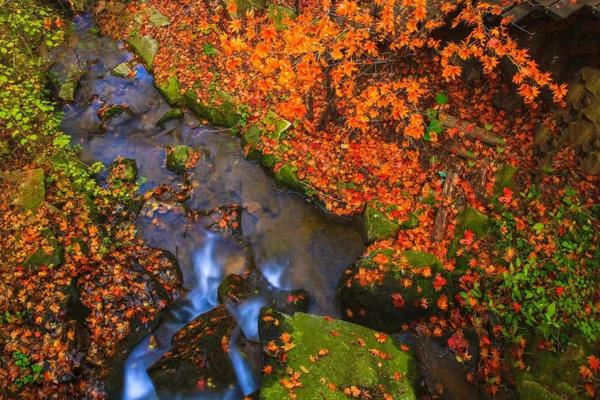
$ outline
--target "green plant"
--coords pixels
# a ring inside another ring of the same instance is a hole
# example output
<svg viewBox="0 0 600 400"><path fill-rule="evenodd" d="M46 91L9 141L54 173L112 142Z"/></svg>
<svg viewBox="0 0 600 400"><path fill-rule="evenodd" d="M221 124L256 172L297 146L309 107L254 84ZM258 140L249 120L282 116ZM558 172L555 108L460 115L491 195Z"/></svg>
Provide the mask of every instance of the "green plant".
<svg viewBox="0 0 600 400"><path fill-rule="evenodd" d="M42 366L38 364L33 364L30 360L27 355L19 351L15 351L11 354L16 366L20 367L21 373L16 379L15 381L18 387L22 387L28 384L34 383L38 381L41 376Z"/></svg>

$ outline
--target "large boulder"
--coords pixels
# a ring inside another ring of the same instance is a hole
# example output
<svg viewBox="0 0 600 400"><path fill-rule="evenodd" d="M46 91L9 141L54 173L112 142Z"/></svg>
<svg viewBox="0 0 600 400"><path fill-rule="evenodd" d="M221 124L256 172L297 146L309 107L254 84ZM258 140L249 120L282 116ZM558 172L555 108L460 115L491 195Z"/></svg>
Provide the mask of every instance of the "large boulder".
<svg viewBox="0 0 600 400"><path fill-rule="evenodd" d="M260 395L261 399L270 400L290 398L307 399L345 399L349 398L380 399L386 398L407 400L416 398L414 389L415 375L414 362L411 354L400 349L392 339L384 334L353 324L329 318L296 312L292 318L263 307L259 322L259 334L263 347L265 362L263 366L264 377Z"/></svg>
<svg viewBox="0 0 600 400"><path fill-rule="evenodd" d="M360 261L347 269L339 282L338 291L342 316L349 321L387 332L399 331L403 325L408 324L436 312L445 311L453 297L449 290L451 277L449 273L443 270L441 262L432 254L416 251L407 251L399 257L391 250L384 249L372 252Z"/></svg>
<svg viewBox="0 0 600 400"><path fill-rule="evenodd" d="M235 373L228 352L229 342L237 322L228 312L224 306L219 306L214 309L196 318L177 333L172 339L172 349L166 353L153 365L148 370L157 392L163 398L168 398L174 394L183 395L207 388L217 390L228 386L235 381Z"/></svg>

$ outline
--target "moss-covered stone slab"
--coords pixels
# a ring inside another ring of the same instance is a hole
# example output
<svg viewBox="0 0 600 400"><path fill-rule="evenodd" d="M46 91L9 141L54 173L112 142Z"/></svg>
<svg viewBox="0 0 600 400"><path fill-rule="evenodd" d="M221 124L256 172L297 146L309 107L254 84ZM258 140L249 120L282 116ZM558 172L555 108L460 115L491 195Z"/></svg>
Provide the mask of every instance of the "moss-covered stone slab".
<svg viewBox="0 0 600 400"><path fill-rule="evenodd" d="M184 115L183 111L181 109L177 108L173 108L168 111L157 121L156 125L160 127L164 127L167 122L174 120L179 120L183 119Z"/></svg>
<svg viewBox="0 0 600 400"><path fill-rule="evenodd" d="M44 200L45 196L45 186L44 181L45 177L44 172L40 167L39 169L11 171L3 176L4 179L11 184L15 191L15 195L13 197L13 204L17 205L27 210L34 210L38 208Z"/></svg>
<svg viewBox="0 0 600 400"><path fill-rule="evenodd" d="M198 388L199 382L206 388L216 389L225 388L234 382L235 374L227 351L232 332L236 325L235 319L228 312L224 306L219 306L209 312L201 315L195 319L178 332L171 340L172 349L166 353L153 365L148 370L157 392L163 398L174 398L175 394L184 396L192 394Z"/></svg>
<svg viewBox="0 0 600 400"><path fill-rule="evenodd" d="M270 138L278 141L282 139L286 131L290 128L292 124L288 121L280 117L275 113L273 111L269 111L261 121L266 126L272 127L268 134Z"/></svg>
<svg viewBox="0 0 600 400"><path fill-rule="evenodd" d="M192 110L195 113L201 117L208 120L213 125L231 128L237 125L241 117L237 112L234 105L229 100L223 100L222 104L215 106L206 105L199 101L195 92L190 90L183 95L183 100L186 106Z"/></svg>
<svg viewBox="0 0 600 400"><path fill-rule="evenodd" d="M264 377L259 399L268 400L278 400L287 399L294 395L299 399L345 400L352 397L347 394L361 394L371 396L362 398L382 399L387 395L396 400L416 400L415 387L415 369L412 355L401 350L391 338L370 329L350 323L297 312L292 318L268 309L262 309L259 322L259 334L265 349L265 355L268 367L274 372ZM280 361L285 353L285 362Z"/></svg>
<svg viewBox="0 0 600 400"><path fill-rule="evenodd" d="M381 212L371 205L367 205L364 212L363 216L366 235L369 242L394 237L397 233L400 227L397 223L389 219Z"/></svg>
<svg viewBox="0 0 600 400"><path fill-rule="evenodd" d="M246 152L246 157L251 160L258 160L260 157L260 152L259 147L261 140L262 132L260 128L256 125L252 125L241 137L241 143L242 147Z"/></svg>
<svg viewBox="0 0 600 400"><path fill-rule="evenodd" d="M577 110L581 108L584 100L587 94L586 88L583 84L577 83L573 83L569 85L569 89L567 94L565 97L565 101L575 109Z"/></svg>
<svg viewBox="0 0 600 400"><path fill-rule="evenodd" d="M116 180L130 183L135 182L137 175L138 171L136 161L133 159L119 157L110 164L109 169L109 181L113 181Z"/></svg>
<svg viewBox="0 0 600 400"><path fill-rule="evenodd" d="M180 92L180 85L177 76L174 75L169 77L166 81L159 82L155 82L155 86L169 104L174 105L181 104L182 96Z"/></svg>
<svg viewBox="0 0 600 400"><path fill-rule="evenodd" d="M158 42L154 39L147 35L142 36L133 36L128 39L127 43L132 49L142 60L147 69L151 70L153 63L155 57L158 50Z"/></svg>
<svg viewBox="0 0 600 400"><path fill-rule="evenodd" d="M575 147L587 147L594 140L596 128L594 124L586 119L581 118L569 124L567 128L565 138L566 142L571 145Z"/></svg>
<svg viewBox="0 0 600 400"><path fill-rule="evenodd" d="M430 253L417 251L413 250L404 251L404 255L409 263L411 265L415 267L426 267L426 266L438 268L442 268L443 264L437 257Z"/></svg>
<svg viewBox="0 0 600 400"><path fill-rule="evenodd" d="M184 145L176 145L178 146L168 147L167 150L166 168L171 171L180 174L184 173L187 168L188 161L193 151L191 147Z"/></svg>
<svg viewBox="0 0 600 400"><path fill-rule="evenodd" d="M599 122L600 122L600 96L596 96L591 102L591 103L582 110L583 115L590 121L595 124Z"/></svg>

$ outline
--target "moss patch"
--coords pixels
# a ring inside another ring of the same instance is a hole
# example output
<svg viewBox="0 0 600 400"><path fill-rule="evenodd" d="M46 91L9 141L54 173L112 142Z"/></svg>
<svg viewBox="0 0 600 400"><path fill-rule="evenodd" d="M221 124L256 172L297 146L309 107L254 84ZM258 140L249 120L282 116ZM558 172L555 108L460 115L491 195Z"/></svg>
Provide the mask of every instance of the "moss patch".
<svg viewBox="0 0 600 400"><path fill-rule="evenodd" d="M279 187L288 189L304 193L304 185L297 175L297 168L289 164L285 164L274 173L274 179L276 183Z"/></svg>
<svg viewBox="0 0 600 400"><path fill-rule="evenodd" d="M399 225L396 223L390 220L382 213L375 208L369 205L367 205L364 212L364 222L367 239L370 242L395 236L399 229Z"/></svg>
<svg viewBox="0 0 600 400"><path fill-rule="evenodd" d="M183 99L187 107L188 107L199 116L208 120L213 125L231 128L238 124L241 117L237 112L234 105L229 100L224 100L223 103L217 106L211 106L204 104L199 101L195 92L190 90L183 95Z"/></svg>
<svg viewBox="0 0 600 400"><path fill-rule="evenodd" d="M142 60L147 69L151 69L153 64L154 58L158 50L158 42L149 36L145 35L146 36L134 36L128 39L127 42L133 50Z"/></svg>
<svg viewBox="0 0 600 400"><path fill-rule="evenodd" d="M289 398L290 393L283 383L287 381L294 381L294 374L297 373L297 381L302 385L293 389L298 399L348 399L343 390L359 390L369 392L373 398L383 398L384 393L391 395L393 399L410 400L415 399L413 360L411 354L400 350L389 337L377 336L377 332L361 326L337 320L332 320L298 312L292 317L287 317L264 310L261 314L261 341L280 340L283 332L291 334L290 343L294 346L286 353L287 361L283 366L274 357L268 360L274 368L273 373L265 377L259 398L266 400ZM271 330L264 326L275 321L280 325ZM276 318L270 319L274 314Z"/></svg>

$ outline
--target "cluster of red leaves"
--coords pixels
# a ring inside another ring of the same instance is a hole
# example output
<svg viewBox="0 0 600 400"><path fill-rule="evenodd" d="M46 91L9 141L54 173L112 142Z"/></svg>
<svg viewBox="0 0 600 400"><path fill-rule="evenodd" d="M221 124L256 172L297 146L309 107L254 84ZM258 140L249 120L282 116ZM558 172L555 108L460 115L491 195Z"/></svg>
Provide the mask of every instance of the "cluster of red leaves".
<svg viewBox="0 0 600 400"><path fill-rule="evenodd" d="M100 399L107 397L102 380L108 374L108 363L121 350L120 343L134 327L150 324L170 299L178 295L180 284L176 269L161 251L144 246L135 236L134 226L127 223L116 225L101 224L90 215L90 208L84 197L72 188L67 177L53 170L53 182L48 185L45 201L36 212L25 212L11 205L12 187L4 187L2 191L0 233L1 242L0 261L0 314L3 318L0 331L0 394L10 396L18 394L24 398L49 398L56 395L78 398ZM26 260L40 248L49 255L56 245L64 249L64 261L58 265L29 266ZM41 375L34 383L20 386L17 379L29 373L16 363L12 355L17 352L24 354L32 364L41 367ZM56 244L52 244L46 233L51 230L56 240ZM101 201L97 205L102 213L102 207L113 205Z"/></svg>
<svg viewBox="0 0 600 400"><path fill-rule="evenodd" d="M594 398L600 389L600 359L594 355L587 356L587 364L581 365L579 366L579 370L580 376L583 382L585 390L587 394L590 398Z"/></svg>

